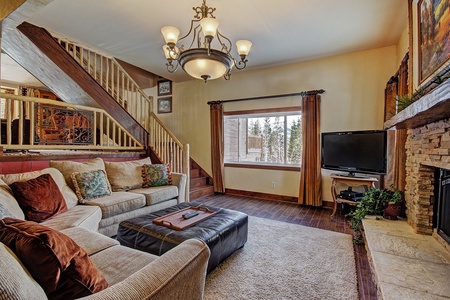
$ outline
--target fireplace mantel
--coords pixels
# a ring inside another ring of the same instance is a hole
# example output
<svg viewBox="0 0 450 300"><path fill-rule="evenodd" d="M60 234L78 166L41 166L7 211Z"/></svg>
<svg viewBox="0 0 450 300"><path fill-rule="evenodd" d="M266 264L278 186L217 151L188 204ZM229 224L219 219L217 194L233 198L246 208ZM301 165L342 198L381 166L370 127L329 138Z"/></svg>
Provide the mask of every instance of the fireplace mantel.
<svg viewBox="0 0 450 300"><path fill-rule="evenodd" d="M428 94L424 96L400 112L384 123L384 128L389 129L394 127L398 129L405 129L416 128L423 125L438 121L443 119L450 118L450 80L447 80Z"/></svg>

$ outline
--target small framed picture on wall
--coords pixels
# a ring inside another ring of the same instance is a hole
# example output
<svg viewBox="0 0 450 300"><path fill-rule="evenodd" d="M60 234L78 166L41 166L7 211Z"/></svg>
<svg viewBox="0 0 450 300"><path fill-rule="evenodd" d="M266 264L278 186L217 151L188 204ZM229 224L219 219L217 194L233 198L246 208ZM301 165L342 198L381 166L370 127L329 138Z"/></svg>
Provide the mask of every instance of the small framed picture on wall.
<svg viewBox="0 0 450 300"><path fill-rule="evenodd" d="M172 82L169 80L160 80L162 81L158 81L158 96L162 96L171 95L172 93Z"/></svg>
<svg viewBox="0 0 450 300"><path fill-rule="evenodd" d="M158 98L158 112L159 114L166 113L171 113L172 111L172 97L166 97L162 98Z"/></svg>

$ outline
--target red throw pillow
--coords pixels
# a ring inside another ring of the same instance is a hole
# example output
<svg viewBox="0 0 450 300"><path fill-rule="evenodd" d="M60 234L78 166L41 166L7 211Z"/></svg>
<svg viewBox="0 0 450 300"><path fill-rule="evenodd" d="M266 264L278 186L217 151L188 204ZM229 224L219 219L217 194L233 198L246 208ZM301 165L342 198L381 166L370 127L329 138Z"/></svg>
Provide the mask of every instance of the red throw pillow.
<svg viewBox="0 0 450 300"><path fill-rule="evenodd" d="M34 222L21 220L10 218L6 218L0 221L0 241L9 247L17 256L33 277L40 285L47 295L49 299L73 299L90 295L100 291L108 287L108 283L93 264L85 250L80 247L69 237L59 232L47 227Z"/></svg>
<svg viewBox="0 0 450 300"><path fill-rule="evenodd" d="M15 182L10 185L15 197L24 213L27 220L38 222L42 222L62 212L67 211L67 208L65 200L57 185L50 174L44 174L36 178L22 182Z"/></svg>

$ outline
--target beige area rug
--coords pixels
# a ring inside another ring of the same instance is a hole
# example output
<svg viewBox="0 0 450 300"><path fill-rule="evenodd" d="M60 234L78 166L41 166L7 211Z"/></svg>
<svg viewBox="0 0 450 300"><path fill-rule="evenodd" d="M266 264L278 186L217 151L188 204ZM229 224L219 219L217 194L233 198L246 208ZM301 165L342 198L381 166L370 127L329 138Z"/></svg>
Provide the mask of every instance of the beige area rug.
<svg viewBox="0 0 450 300"><path fill-rule="evenodd" d="M282 222L253 217L249 217L249 226L248 241L245 246L234 254L207 276L204 299L208 300L219 299L297 299L358 299L358 295L355 262L353 250L352 239L350 235Z"/></svg>

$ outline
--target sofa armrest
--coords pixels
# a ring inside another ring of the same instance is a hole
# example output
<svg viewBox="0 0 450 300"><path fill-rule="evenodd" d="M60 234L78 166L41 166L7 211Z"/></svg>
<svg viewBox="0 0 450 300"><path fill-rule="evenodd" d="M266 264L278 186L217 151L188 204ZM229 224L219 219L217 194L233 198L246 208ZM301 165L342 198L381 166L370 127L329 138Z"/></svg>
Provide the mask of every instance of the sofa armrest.
<svg viewBox="0 0 450 300"><path fill-rule="evenodd" d="M178 204L186 201L186 194L187 178L186 174L174 172L171 173L172 185L179 187L178 188L178 194L179 192L178 200Z"/></svg>
<svg viewBox="0 0 450 300"><path fill-rule="evenodd" d="M82 298L92 300L121 300L125 299L129 300L148 299L175 299L196 300L203 299L204 288L205 284L207 266L210 253L209 249L205 243L197 239L190 239L182 243L164 254L160 257L126 279L104 290L89 296Z"/></svg>

